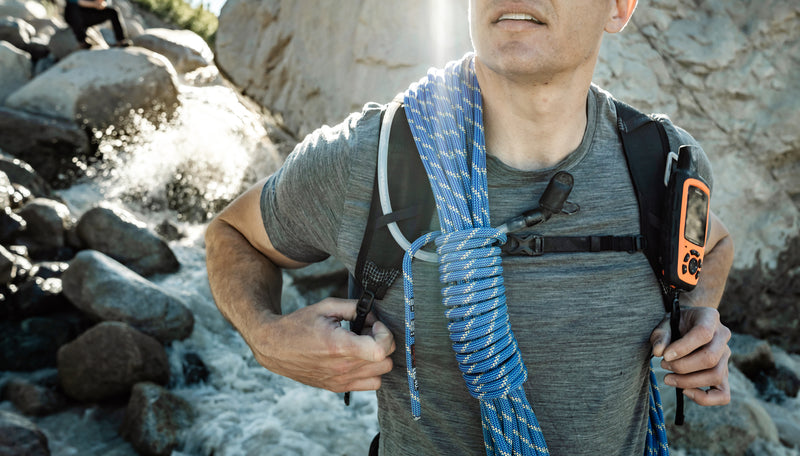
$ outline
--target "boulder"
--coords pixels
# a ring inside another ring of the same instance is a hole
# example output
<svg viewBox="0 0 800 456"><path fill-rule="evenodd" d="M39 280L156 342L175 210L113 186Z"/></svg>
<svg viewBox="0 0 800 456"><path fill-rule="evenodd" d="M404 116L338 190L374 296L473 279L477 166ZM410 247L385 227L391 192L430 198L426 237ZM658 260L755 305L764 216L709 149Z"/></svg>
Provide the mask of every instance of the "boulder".
<svg viewBox="0 0 800 456"><path fill-rule="evenodd" d="M152 231L132 214L124 210L105 203L101 203L85 212L81 217L76 227L76 234L81 244L87 248L99 251L118 261L140 275L147 276L158 273L169 273L176 272L180 266L177 259L167 243Z"/></svg>
<svg viewBox="0 0 800 456"><path fill-rule="evenodd" d="M9 206L0 211L0 242L8 242L16 238L18 234L24 231L27 227L25 220L14 212Z"/></svg>
<svg viewBox="0 0 800 456"><path fill-rule="evenodd" d="M158 28L146 29L144 33L132 39L133 43L137 46L145 48L164 56L171 62L178 73L186 73L205 66L213 64L214 56L207 43L197 34L189 30L175 30Z"/></svg>
<svg viewBox="0 0 800 456"><path fill-rule="evenodd" d="M51 278L31 277L16 287L15 291L7 297L5 307L8 318L19 319L35 316L40 316L71 309L70 304L62 293L62 283L60 278Z"/></svg>
<svg viewBox="0 0 800 456"><path fill-rule="evenodd" d="M35 198L18 211L18 215L26 221L26 228L18 238L32 250L38 248L60 248L65 246L65 234L75 223L68 207L60 202L44 198Z"/></svg>
<svg viewBox="0 0 800 456"><path fill-rule="evenodd" d="M2 105L7 96L22 86L30 80L32 76L32 63L29 54L4 41L0 41L0 105ZM4 146L0 143L0 147Z"/></svg>
<svg viewBox="0 0 800 456"><path fill-rule="evenodd" d="M135 385L131 393L121 430L122 436L131 443L140 454L156 456L169 456L180 443L180 435L181 431L191 426L194 415L192 407L186 400L153 383L143 382Z"/></svg>
<svg viewBox="0 0 800 456"><path fill-rule="evenodd" d="M31 165L42 178L60 189L70 185L75 179L83 174L77 162L85 162L88 156L93 155L93 150L87 133L73 122L51 117L47 115L34 114L0 106L0 148ZM36 131L35 136L24 132Z"/></svg>
<svg viewBox="0 0 800 456"><path fill-rule="evenodd" d="M158 341L121 322L102 322L87 331L72 342L62 347L58 352L58 371L62 388L68 396L81 401L97 401L127 395L135 384L144 381L150 381L164 385L169 379L169 367L167 357L163 347Z"/></svg>
<svg viewBox="0 0 800 456"><path fill-rule="evenodd" d="M171 116L178 104L176 76L172 65L163 57L143 48L128 48L78 52L73 53L8 97L5 103L11 108L73 120L87 127L102 130L111 125L121 128L129 124L132 115L141 110L143 116L151 122L158 123Z"/></svg>
<svg viewBox="0 0 800 456"><path fill-rule="evenodd" d="M56 366L56 355L60 347L75 338L83 327L83 322L78 316L70 314L44 317L34 317L18 322L0 320L0 370L17 371L29 371Z"/></svg>
<svg viewBox="0 0 800 456"><path fill-rule="evenodd" d="M57 390L57 376L55 382L46 386L20 378L13 378L5 383L2 394L2 398L11 402L22 413L29 416L42 416L54 413L65 407L67 403L66 397Z"/></svg>
<svg viewBox="0 0 800 456"><path fill-rule="evenodd" d="M0 40L7 42L19 49L25 50L30 42L32 36L34 36L36 32L34 27L24 20L19 18L7 16L5 17L0 17Z"/></svg>
<svg viewBox="0 0 800 456"><path fill-rule="evenodd" d="M0 17L10 16L22 19L28 22L32 22L37 19L47 19L48 13L44 5L40 2L29 0L4 0L0 5Z"/></svg>
<svg viewBox="0 0 800 456"><path fill-rule="evenodd" d="M162 342L167 342L188 337L192 332L194 321L193 315L185 306L182 301L104 254L90 249L78 253L62 277L63 292L74 305L96 320L124 322Z"/></svg>
<svg viewBox="0 0 800 456"><path fill-rule="evenodd" d="M22 416L12 412L0 410L0 456L50 456L47 437L33 422Z"/></svg>
<svg viewBox="0 0 800 456"><path fill-rule="evenodd" d="M51 186L26 162L16 158L5 156L0 156L0 171L6 174L13 185L18 185L24 187L28 193L36 197L41 197L59 200L59 198L53 191ZM0 115L0 119L4 118L4 115Z"/></svg>
<svg viewBox="0 0 800 456"><path fill-rule="evenodd" d="M348 113L361 108L366 101L389 101L396 94L424 76L429 66L443 64L462 55L471 49L467 27L467 3L461 0L419 0L403 2L342 2L330 7L309 8L300 2L285 0L265 2L258 0L228 0L221 11L215 43L216 62L221 71L247 94L283 118L289 130L301 137L323 124L339 123Z"/></svg>

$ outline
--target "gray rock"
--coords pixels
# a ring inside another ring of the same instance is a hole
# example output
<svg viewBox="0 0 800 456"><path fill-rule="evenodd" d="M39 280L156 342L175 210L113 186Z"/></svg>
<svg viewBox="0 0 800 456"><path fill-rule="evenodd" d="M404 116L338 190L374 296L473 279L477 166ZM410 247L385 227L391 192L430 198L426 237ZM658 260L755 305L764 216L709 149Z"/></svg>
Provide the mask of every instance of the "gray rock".
<svg viewBox="0 0 800 456"><path fill-rule="evenodd" d="M77 254L62 277L63 292L74 305L96 320L124 322L149 335L163 342L186 338L191 334L195 318L180 300L106 255L92 250L85 250Z"/></svg>
<svg viewBox="0 0 800 456"><path fill-rule="evenodd" d="M769 371L775 368L775 362L770 345L765 341L761 340L749 335L734 333L731 338L729 345L732 351L730 361L746 376L751 379L763 372Z"/></svg>
<svg viewBox="0 0 800 456"><path fill-rule="evenodd" d="M152 231L132 214L124 210L107 204L102 203L85 212L81 217L76 227L75 233L82 245L87 248L99 251L118 261L140 275L147 276L158 273L169 273L176 272L180 266L179 262L166 242Z"/></svg>
<svg viewBox="0 0 800 456"><path fill-rule="evenodd" d="M56 355L59 348L77 336L83 324L77 316L71 315L61 315L49 317L34 317L18 322L0 320L0 370L17 371L29 371L56 366Z"/></svg>
<svg viewBox="0 0 800 456"><path fill-rule="evenodd" d="M16 256L10 252L4 247L0 245L0 284L7 284L13 281L17 275L17 271Z"/></svg>
<svg viewBox="0 0 800 456"><path fill-rule="evenodd" d="M207 43L197 34L189 30L175 30L155 28L145 30L145 33L134 37L132 41L137 46L145 48L164 56L171 62L178 73L186 73L205 66L213 64L213 54Z"/></svg>
<svg viewBox="0 0 800 456"><path fill-rule="evenodd" d="M24 50L30 42L31 37L35 35L35 28L23 19L7 16L0 19L0 39L9 43L15 47Z"/></svg>
<svg viewBox="0 0 800 456"><path fill-rule="evenodd" d="M6 174L0 171L0 209L11 208L14 197L15 190L11 182Z"/></svg>
<svg viewBox="0 0 800 456"><path fill-rule="evenodd" d="M61 120L47 115L39 115L13 109L0 107L0 148L31 165L43 179L60 188L68 187L83 172L74 159L78 158L80 162L85 162L88 156L93 155L92 148L87 133L73 122ZM24 133L32 131L38 132L34 135Z"/></svg>
<svg viewBox="0 0 800 456"><path fill-rule="evenodd" d="M55 56L49 53L48 55L36 61L33 72L34 77L39 75L48 69L55 65L56 61Z"/></svg>
<svg viewBox="0 0 800 456"><path fill-rule="evenodd" d="M73 32L68 28L62 28L55 31L55 32L50 39L49 46L51 54L56 62L63 59L70 54L81 49L77 40Z"/></svg>
<svg viewBox="0 0 800 456"><path fill-rule="evenodd" d="M29 244L29 250L31 245L38 247L60 248L65 246L65 234L75 223L73 218L67 206L62 203L44 198L35 198L18 211L18 215L25 220L27 226L20 239Z"/></svg>
<svg viewBox="0 0 800 456"><path fill-rule="evenodd" d="M2 396L6 400L10 401L21 412L26 415L33 416L42 416L54 413L65 407L67 403L67 398L57 391L54 385L45 386L20 378L14 378L5 383Z"/></svg>
<svg viewBox="0 0 800 456"><path fill-rule="evenodd" d="M134 386L125 414L121 432L124 438L129 441L140 454L158 456L169 456L180 443L180 434L182 430L190 427L193 421L194 413L191 405L185 400L178 396L155 384L144 382Z"/></svg>
<svg viewBox="0 0 800 456"><path fill-rule="evenodd" d="M4 242L8 242L16 238L16 236L27 228L27 222L14 212L9 206L0 211L0 241Z"/></svg>
<svg viewBox="0 0 800 456"><path fill-rule="evenodd" d="M0 5L0 17L10 16L23 19L24 20L30 22L37 19L45 19L48 15L47 11L43 4L35 1L15 0L4 0Z"/></svg>
<svg viewBox="0 0 800 456"><path fill-rule="evenodd" d="M50 456L47 437L44 434L33 422L16 413L0 410L0 456Z"/></svg>
<svg viewBox="0 0 800 456"><path fill-rule="evenodd" d="M6 97L29 81L32 76L32 63L29 55L7 42L0 41L0 105L2 105Z"/></svg>
<svg viewBox="0 0 800 456"><path fill-rule="evenodd" d="M25 161L15 158L0 156L0 171L6 174L12 183L23 187L36 197L41 197L59 200L48 183ZM0 108L0 113L4 113L3 108ZM0 120L6 116L0 115Z"/></svg>
<svg viewBox="0 0 800 456"><path fill-rule="evenodd" d="M95 326L58 351L58 370L62 388L68 396L81 401L94 401L127 395L135 384L144 381L150 381L164 385L169 379L169 366L165 350L158 341L136 330L125 323L115 322L104 322Z"/></svg>
<svg viewBox="0 0 800 456"><path fill-rule="evenodd" d="M158 124L170 117L179 103L176 76L171 64L162 56L141 48L132 47L124 49L93 50L73 53L8 97L5 104L9 107L34 113L49 115L76 122L83 126L100 130L112 125L120 129L129 125L133 115L140 110L147 119Z"/></svg>

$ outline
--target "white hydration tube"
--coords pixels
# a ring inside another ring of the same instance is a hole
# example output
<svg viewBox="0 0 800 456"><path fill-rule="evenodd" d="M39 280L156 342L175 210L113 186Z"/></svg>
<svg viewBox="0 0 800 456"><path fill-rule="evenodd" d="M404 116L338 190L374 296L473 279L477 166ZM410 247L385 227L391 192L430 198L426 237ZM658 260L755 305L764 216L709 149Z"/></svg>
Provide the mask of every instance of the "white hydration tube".
<svg viewBox="0 0 800 456"><path fill-rule="evenodd" d="M377 173L380 202L383 215L390 214L392 210L389 193L388 182L388 157L389 141L392 123L396 111L402 106L398 101L393 101L387 105L384 115L380 131L379 139ZM409 250L411 243L403 234L395 221L388 224L388 228L392 236L400 247L405 251ZM414 255L414 257L424 261L438 263L438 255L432 252L426 251L420 249Z"/></svg>

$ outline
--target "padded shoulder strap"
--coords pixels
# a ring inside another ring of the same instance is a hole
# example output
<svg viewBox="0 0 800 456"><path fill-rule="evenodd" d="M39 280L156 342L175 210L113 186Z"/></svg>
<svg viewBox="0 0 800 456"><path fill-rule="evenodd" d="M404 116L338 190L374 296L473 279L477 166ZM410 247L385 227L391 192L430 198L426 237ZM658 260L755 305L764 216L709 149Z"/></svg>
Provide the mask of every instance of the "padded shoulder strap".
<svg viewBox="0 0 800 456"><path fill-rule="evenodd" d="M663 276L660 256L662 240L663 212L665 205L665 188L663 181L670 149L666 131L661 120L647 115L624 103L615 100L619 130L629 170L639 203L641 231L645 238L644 251L657 277Z"/></svg>
<svg viewBox="0 0 800 456"><path fill-rule="evenodd" d="M426 173L420 158L402 106L397 110L391 122L386 170L392 212L384 215L381 206L379 195L378 163L374 183L369 217L359 253L355 273L357 283L364 289L371 291L377 299L381 299L402 268L403 249L394 240L387 226L390 222L395 222L404 236L412 241L428 229L435 210L435 204Z"/></svg>

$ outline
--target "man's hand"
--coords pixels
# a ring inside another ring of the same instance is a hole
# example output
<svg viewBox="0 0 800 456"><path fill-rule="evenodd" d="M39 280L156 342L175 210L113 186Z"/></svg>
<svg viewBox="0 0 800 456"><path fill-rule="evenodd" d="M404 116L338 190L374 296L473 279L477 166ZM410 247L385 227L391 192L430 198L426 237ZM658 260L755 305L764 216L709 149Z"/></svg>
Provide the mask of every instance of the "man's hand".
<svg viewBox="0 0 800 456"><path fill-rule="evenodd" d="M682 307L681 312L680 332L684 335L676 341L671 341L669 317L665 318L652 333L650 340L653 346L653 355L658 357L663 356L661 366L673 372L665 376L664 381L667 385L685 389L682 393L700 405L724 405L730 403L730 391L728 379L728 362L731 351L727 344L731 336L730 330L720 322L719 314L716 309L708 307Z"/></svg>
<svg viewBox="0 0 800 456"><path fill-rule="evenodd" d="M252 326L242 332L257 361L271 371L309 385L337 392L376 390L381 386L381 375L392 370L392 362L389 356L396 348L390 329L369 314L363 335L357 335L339 325L342 320L353 320L356 315L356 300L328 298L316 304L302 308L290 314L273 318L264 324Z"/></svg>

